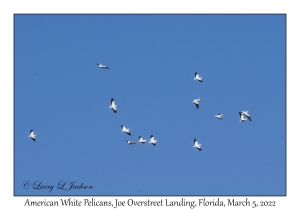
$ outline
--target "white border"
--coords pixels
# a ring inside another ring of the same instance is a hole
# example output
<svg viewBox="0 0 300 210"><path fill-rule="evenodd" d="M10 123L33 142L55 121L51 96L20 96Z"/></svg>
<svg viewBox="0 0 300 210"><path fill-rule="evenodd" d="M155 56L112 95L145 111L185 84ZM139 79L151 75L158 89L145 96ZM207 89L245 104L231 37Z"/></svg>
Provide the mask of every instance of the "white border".
<svg viewBox="0 0 300 210"><path fill-rule="evenodd" d="M1 17L0 20L1 27L0 40L1 63L0 78L1 106L0 113L1 131L0 162L1 166L0 193L1 197L0 202L0 207L15 207L19 209L23 207L27 197L14 197L13 194L13 14L18 13L112 13L187 13L205 14L210 13L216 14L243 13L253 14L254 13L276 13L287 14L287 93L287 116L291 116L291 112L297 116L298 100L297 95L299 85L297 79L299 68L299 24L300 26L299 11L297 1L256 0L248 1L235 0L187 1L173 1L151 0L152 1L124 0L96 1L86 0L81 2L57 0L48 1L28 0L24 1L18 0L11 1L5 0L0 2ZM252 200L275 200L277 203L277 207L271 209L298 209L299 181L298 177L299 173L298 150L299 142L296 131L298 127L296 120L288 117L287 152L288 167L287 178L287 197L248 197ZM32 200L59 200L61 197L28 197ZM98 200L114 200L114 197L93 197ZM134 197L135 200L147 200L147 197ZM74 197L80 200L91 197ZM126 200L131 197L120 197L121 200ZM182 197L173 197L173 200L180 200ZM70 207L57 207L60 209L70 209ZM174 208L177 209L189 209L189 207ZM190 201L198 197L189 197ZM219 197L223 200L227 200L227 197ZM241 200L244 197L232 197ZM216 197L208 197L208 199L216 199ZM150 197L153 201L156 197ZM100 209L112 209L110 207ZM139 206L135 209L141 209ZM157 196L157 200L161 199ZM232 209L228 207L225 209Z"/></svg>

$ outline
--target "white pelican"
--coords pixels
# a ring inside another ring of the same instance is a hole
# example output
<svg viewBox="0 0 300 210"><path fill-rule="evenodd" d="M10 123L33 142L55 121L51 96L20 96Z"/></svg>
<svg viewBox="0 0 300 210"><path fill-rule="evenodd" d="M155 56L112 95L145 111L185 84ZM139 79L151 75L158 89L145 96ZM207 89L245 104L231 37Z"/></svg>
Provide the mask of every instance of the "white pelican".
<svg viewBox="0 0 300 210"><path fill-rule="evenodd" d="M224 115L220 113L215 116L214 117L219 119L222 120L222 118Z"/></svg>
<svg viewBox="0 0 300 210"><path fill-rule="evenodd" d="M116 108L121 106L115 104L115 102L113 98L111 98L111 106L108 107L111 108L114 112L115 114L117 111L117 109Z"/></svg>
<svg viewBox="0 0 300 210"><path fill-rule="evenodd" d="M198 144L197 140L194 138L194 146L193 147L197 148L200 152L202 150L201 146L203 146L203 144Z"/></svg>
<svg viewBox="0 0 300 210"><path fill-rule="evenodd" d="M137 144L133 141L126 141L129 145L133 144Z"/></svg>
<svg viewBox="0 0 300 210"><path fill-rule="evenodd" d="M147 140L144 140L140 135L139 137L139 143L143 143L143 144L147 142Z"/></svg>
<svg viewBox="0 0 300 210"><path fill-rule="evenodd" d="M201 99L199 98L197 99L196 99L192 101L196 106L197 110L199 107L199 103Z"/></svg>
<svg viewBox="0 0 300 210"><path fill-rule="evenodd" d="M158 140L155 140L153 135L151 135L150 138L149 144L150 143L155 146L156 144L157 141L158 143Z"/></svg>
<svg viewBox="0 0 300 210"><path fill-rule="evenodd" d="M109 69L109 67L107 66L103 66L105 65L99 64L97 62L98 67L100 68Z"/></svg>
<svg viewBox="0 0 300 210"><path fill-rule="evenodd" d="M37 134L34 134L34 132L31 128L30 133L31 134L27 137L30 137L34 142L36 140Z"/></svg>
<svg viewBox="0 0 300 210"><path fill-rule="evenodd" d="M246 121L246 119L241 111L240 113L239 111L240 118L240 122L242 122Z"/></svg>
<svg viewBox="0 0 300 210"><path fill-rule="evenodd" d="M128 128L124 127L126 126L121 125L122 130L121 131L126 133L130 136L131 135L130 130L132 129Z"/></svg>
<svg viewBox="0 0 300 210"><path fill-rule="evenodd" d="M196 72L195 71L195 76L194 80L196 80L200 82L203 82L204 78L203 77L199 77L198 73Z"/></svg>
<svg viewBox="0 0 300 210"><path fill-rule="evenodd" d="M249 113L248 112L250 111L242 111L242 114L246 116L247 117L249 121L251 121L251 117Z"/></svg>

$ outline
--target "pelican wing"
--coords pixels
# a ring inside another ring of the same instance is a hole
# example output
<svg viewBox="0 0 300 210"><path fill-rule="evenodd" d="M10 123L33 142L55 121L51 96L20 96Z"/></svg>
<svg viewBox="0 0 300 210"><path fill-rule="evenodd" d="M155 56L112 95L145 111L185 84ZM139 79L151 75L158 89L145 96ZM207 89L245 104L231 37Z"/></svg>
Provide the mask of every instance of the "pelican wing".
<svg viewBox="0 0 300 210"><path fill-rule="evenodd" d="M199 145L196 139L194 139L194 143L195 147L199 147Z"/></svg>
<svg viewBox="0 0 300 210"><path fill-rule="evenodd" d="M243 116L245 115L241 115L241 119L240 117L241 121L245 121L247 119Z"/></svg>
<svg viewBox="0 0 300 210"><path fill-rule="evenodd" d="M247 117L250 122L251 120L251 119L250 115L246 115L246 117Z"/></svg>

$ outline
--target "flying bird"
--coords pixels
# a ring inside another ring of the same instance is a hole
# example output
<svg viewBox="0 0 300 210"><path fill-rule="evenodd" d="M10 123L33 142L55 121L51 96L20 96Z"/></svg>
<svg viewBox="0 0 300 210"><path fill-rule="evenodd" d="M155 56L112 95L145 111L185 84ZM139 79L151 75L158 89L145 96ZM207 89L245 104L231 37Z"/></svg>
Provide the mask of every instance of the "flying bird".
<svg viewBox="0 0 300 210"><path fill-rule="evenodd" d="M156 144L157 141L158 143L158 140L155 140L153 135L151 135L150 138L149 144L150 143L155 146Z"/></svg>
<svg viewBox="0 0 300 210"><path fill-rule="evenodd" d="M126 140L127 144L132 145L133 144L137 144L133 141L127 141Z"/></svg>
<svg viewBox="0 0 300 210"><path fill-rule="evenodd" d="M30 137L34 142L36 140L37 134L34 134L34 132L31 128L30 133L31 134L27 137Z"/></svg>
<svg viewBox="0 0 300 210"><path fill-rule="evenodd" d="M109 69L109 67L104 65L100 64L97 63L98 67L100 68Z"/></svg>
<svg viewBox="0 0 300 210"><path fill-rule="evenodd" d="M115 104L115 102L113 98L111 98L111 106L108 107L110 108L115 112L113 113L117 113L117 109L116 108L121 106Z"/></svg>
<svg viewBox="0 0 300 210"><path fill-rule="evenodd" d="M193 147L197 148L200 152L202 150L201 146L203 146L203 144L198 144L197 140L194 138L194 146Z"/></svg>
<svg viewBox="0 0 300 210"><path fill-rule="evenodd" d="M147 140L144 140L140 135L139 137L139 143L143 143L143 144L147 142Z"/></svg>
<svg viewBox="0 0 300 210"><path fill-rule="evenodd" d="M199 98L197 99L196 99L192 101L196 106L197 110L199 107L199 103L201 99Z"/></svg>
<svg viewBox="0 0 300 210"><path fill-rule="evenodd" d="M196 72L195 71L195 76L194 80L196 80L200 82L203 82L204 78L203 77L199 77L198 73Z"/></svg>
<svg viewBox="0 0 300 210"><path fill-rule="evenodd" d="M239 112L240 118L240 122L242 122L246 121L246 118L245 118L243 113L241 112Z"/></svg>
<svg viewBox="0 0 300 210"><path fill-rule="evenodd" d="M249 121L251 121L251 117L249 113L249 111L242 111L242 114L246 116L247 117Z"/></svg>
<svg viewBox="0 0 300 210"><path fill-rule="evenodd" d="M132 129L128 128L124 127L126 126L121 125L122 130L121 131L126 133L130 136L131 135L130 130Z"/></svg>
<svg viewBox="0 0 300 210"><path fill-rule="evenodd" d="M215 116L214 117L218 119L222 120L222 118L224 115L220 113Z"/></svg>

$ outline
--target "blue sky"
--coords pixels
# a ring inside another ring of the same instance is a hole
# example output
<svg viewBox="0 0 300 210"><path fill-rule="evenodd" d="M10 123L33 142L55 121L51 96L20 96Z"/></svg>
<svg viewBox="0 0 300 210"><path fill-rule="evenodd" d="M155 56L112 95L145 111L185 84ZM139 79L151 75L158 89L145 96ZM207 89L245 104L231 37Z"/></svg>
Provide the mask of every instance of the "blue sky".
<svg viewBox="0 0 300 210"><path fill-rule="evenodd" d="M286 112L285 92L286 88L286 17L282 15L14 15L14 163L14 195L286 195ZM60 181L82 183L93 186L93 190L77 190L65 191L57 189L49 190L22 189L22 183L42 181L44 185L56 185ZM140 135L148 141L151 134L159 141L155 147L149 144L126 145L126 140L138 141ZM240 123L238 111L250 110L253 120ZM116 114L109 109L111 97L121 106ZM193 148L193 138L204 144L202 152ZM35 142L28 138L30 128L40 135ZM193 80L195 71L205 78L203 84ZM131 137L121 131L121 124L132 129ZM192 101L201 97L200 108L196 109ZM99 69L95 63L107 64L110 69ZM222 121L212 117L219 113L226 115Z"/></svg>

